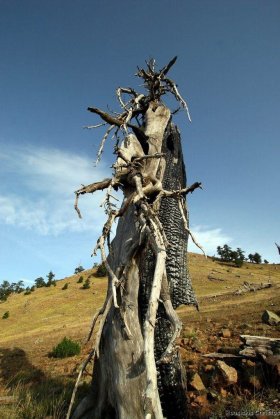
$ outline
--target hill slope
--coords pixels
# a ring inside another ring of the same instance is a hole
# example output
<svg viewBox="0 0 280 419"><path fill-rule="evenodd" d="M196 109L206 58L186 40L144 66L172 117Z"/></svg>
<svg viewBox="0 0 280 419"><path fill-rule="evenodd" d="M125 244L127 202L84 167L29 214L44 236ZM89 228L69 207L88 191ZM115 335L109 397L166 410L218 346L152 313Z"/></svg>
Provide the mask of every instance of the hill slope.
<svg viewBox="0 0 280 419"><path fill-rule="evenodd" d="M57 287L40 288L30 295L16 294L9 297L7 301L0 304L0 357L2 357L0 373L0 392L21 368L47 376L68 378L73 376L73 373L88 351L90 344L84 347L81 355L69 359L59 360L48 357L48 352L65 336L83 343L89 330L92 317L98 307L102 306L107 286L107 278L95 278L93 269L57 281ZM245 333L280 337L280 330L261 323L261 315L266 308L280 313L280 265L254 265L247 263L240 269L210 258L206 259L200 255L190 253L190 270L194 288L200 304L200 312L190 307L179 307L178 312L184 324L183 336L189 336L190 328L199 338L199 352L208 352L215 349L215 338L223 328L230 327L232 331L230 345L238 345L239 334ZM238 295L236 291L242 288L244 281L256 284L271 282L270 288ZM90 289L81 289L81 284L76 282L82 274L84 280L89 277L91 285ZM183 355L186 359L197 358L197 354L185 347ZM10 314L8 319L3 320L1 315L8 310ZM69 284L67 290L61 290L65 283Z"/></svg>
<svg viewBox="0 0 280 419"><path fill-rule="evenodd" d="M40 288L30 295L16 294L10 296L6 302L0 304L0 346L5 347L19 346L32 353L35 348L36 358L51 350L52 346L65 335L78 339L82 342L86 337L93 314L103 303L107 285L107 278L97 278L93 276L95 268L57 281L57 287ZM242 268L236 268L218 261L213 261L211 257L206 259L201 255L190 253L190 269L193 285L199 301L200 309L199 313L191 307L181 307L177 310L184 321L202 322L206 315L218 319L242 321L246 319L249 323L253 321L258 322L262 313L265 308L280 310L280 265L255 265L246 262ZM270 289L238 295L233 294L243 285L244 281L259 284L271 281L273 285ZM91 285L90 289L81 289L82 284L76 282L82 274L84 281L89 277ZM2 320L2 316L5 311L10 311L10 318ZM69 284L67 290L61 290L65 282Z"/></svg>

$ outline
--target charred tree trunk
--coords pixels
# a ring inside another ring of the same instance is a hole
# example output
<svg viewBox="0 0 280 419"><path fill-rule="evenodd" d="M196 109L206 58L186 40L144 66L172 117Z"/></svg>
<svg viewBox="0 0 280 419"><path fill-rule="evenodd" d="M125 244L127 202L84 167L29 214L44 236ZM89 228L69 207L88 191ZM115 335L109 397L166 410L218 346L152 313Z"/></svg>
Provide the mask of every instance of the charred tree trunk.
<svg viewBox="0 0 280 419"><path fill-rule="evenodd" d="M177 198L162 199L159 214L159 218L163 226L169 245L167 251L166 269L170 295L173 308L177 308L180 304L190 304L198 306L193 291L190 276L188 271L187 254L188 233L184 226ZM171 419L183 419L187 417L186 402L186 392L185 373L181 363L179 355L175 349L167 362L161 362L158 366L158 386L164 417ZM170 191L186 188L186 177L180 137L177 127L170 120L164 136L162 150L165 154L166 165L163 180L163 188ZM142 323L145 318L147 310L153 275L155 267L155 260L152 249L148 246L142 251L140 265L140 294ZM160 303L158 311L155 332L155 343L156 361L160 360L165 351L172 336L172 326L164 308L164 304ZM185 207L185 216L187 220L187 211Z"/></svg>
<svg viewBox="0 0 280 419"><path fill-rule="evenodd" d="M101 312L101 324L94 353L94 370L91 391L74 412L72 419L114 419L150 419L154 418L183 419L187 417L185 373L174 341L180 332L180 322L174 309L183 304L198 305L192 288L187 263L188 219L185 195L201 185L196 183L190 188L186 188L186 177L179 132L172 122L170 112L158 99L165 91L159 92L160 83L154 90L149 88L150 96L133 94L133 102L141 103L141 114L144 124L139 128L131 125L127 113L125 123L132 128L134 134L128 134L117 152L118 156L112 186L121 186L125 197L123 205L118 212L111 210L99 242L99 247L104 258L104 243L114 219L120 217L115 238L109 246L109 255L106 261L109 277L107 298ZM99 187L94 184L77 192L78 195L107 187L106 181ZM155 79L164 80L168 65L157 74L149 68ZM106 122L119 124L111 120L95 110ZM131 116L134 112L125 108Z"/></svg>

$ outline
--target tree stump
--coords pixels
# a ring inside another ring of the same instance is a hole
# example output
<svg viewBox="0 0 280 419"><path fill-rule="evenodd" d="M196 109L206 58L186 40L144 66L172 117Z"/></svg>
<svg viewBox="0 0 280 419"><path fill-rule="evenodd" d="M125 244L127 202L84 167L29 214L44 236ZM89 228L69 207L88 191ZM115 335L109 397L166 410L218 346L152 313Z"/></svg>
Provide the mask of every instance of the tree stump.
<svg viewBox="0 0 280 419"><path fill-rule="evenodd" d="M129 88L118 89L117 94L124 113L116 115L109 115L95 108L88 108L110 125L102 142L102 148L107 133L114 128L124 130L125 137L120 147L116 148L117 159L114 168L115 172L112 178L84 187L77 191L75 207L80 215L78 208L78 195L109 187L105 207L108 217L97 245L108 272L108 289L105 303L94 318L92 329L99 317L100 323L93 351L94 365L91 391L76 408L72 419L99 419L150 419L154 418L185 419L187 415L185 374L175 342L180 333L181 325L175 310L181 304L197 305L188 271L187 256L187 245L189 232L186 195L201 186L198 182L187 188L185 170L179 131L172 121L171 112L161 101L161 96L170 91L188 112L187 104L181 97L175 84L165 76L177 59L173 59L157 73L154 61L149 61L147 70L139 69L138 76L143 78L148 94L139 94ZM118 211L111 205L110 194L112 188L121 188L124 194L124 202ZM116 235L112 243L108 243L109 255L106 256L105 246L113 221L119 217ZM142 122L140 126L131 123L132 119L141 117ZM124 103L123 93L132 98L128 103Z"/></svg>

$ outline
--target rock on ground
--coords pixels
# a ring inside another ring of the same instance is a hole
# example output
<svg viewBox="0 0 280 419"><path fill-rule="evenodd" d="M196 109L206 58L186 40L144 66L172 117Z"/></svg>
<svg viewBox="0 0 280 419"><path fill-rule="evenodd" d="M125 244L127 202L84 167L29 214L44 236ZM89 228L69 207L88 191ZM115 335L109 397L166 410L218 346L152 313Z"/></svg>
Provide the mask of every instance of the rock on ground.
<svg viewBox="0 0 280 419"><path fill-rule="evenodd" d="M205 387L203 383L201 378L198 373L195 373L191 380L190 379L190 384L193 389L198 391L202 391L205 390Z"/></svg>
<svg viewBox="0 0 280 419"><path fill-rule="evenodd" d="M227 385L236 384L238 379L238 377L237 370L234 368L229 366L223 361L218 360L217 362L217 366L219 370L220 370L225 381Z"/></svg>
<svg viewBox="0 0 280 419"><path fill-rule="evenodd" d="M280 317L275 313L271 311L267 310L265 310L262 316L262 321L270 325L276 325L280 323Z"/></svg>

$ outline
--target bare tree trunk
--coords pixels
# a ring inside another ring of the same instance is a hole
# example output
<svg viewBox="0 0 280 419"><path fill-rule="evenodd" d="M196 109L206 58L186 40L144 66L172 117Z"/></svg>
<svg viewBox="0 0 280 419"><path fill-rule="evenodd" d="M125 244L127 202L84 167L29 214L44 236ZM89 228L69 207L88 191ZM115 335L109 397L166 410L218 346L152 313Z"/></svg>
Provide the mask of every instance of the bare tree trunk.
<svg viewBox="0 0 280 419"><path fill-rule="evenodd" d="M132 126L134 133L127 136L118 152L118 157L113 185L121 183L125 198L122 208L118 213L112 211L103 230L103 239L99 243L100 249L104 251L103 243L114 218L121 213L115 237L109 248L110 252L106 262L109 273L108 294L102 313L100 336L94 358L94 370L91 391L74 412L72 419L114 419L154 419L183 419L187 417L185 374L179 355L174 343L180 332L181 325L174 309L182 304L198 305L193 292L187 265L188 218L185 200L186 189L186 178L179 132L171 120L170 111L158 100L149 97L142 109L143 125L139 128ZM78 191L76 195L96 190L96 183ZM98 110L94 108L94 112L101 116L106 122L118 124ZM128 125L132 112L128 108L125 119ZM168 70L167 66L159 73L150 73L161 75L159 81ZM99 184L99 189L109 186L107 180ZM141 95L134 94L134 104ZM197 184L191 191L201 184ZM136 161L142 162L136 165Z"/></svg>

